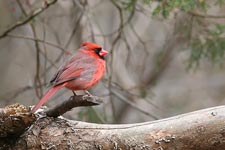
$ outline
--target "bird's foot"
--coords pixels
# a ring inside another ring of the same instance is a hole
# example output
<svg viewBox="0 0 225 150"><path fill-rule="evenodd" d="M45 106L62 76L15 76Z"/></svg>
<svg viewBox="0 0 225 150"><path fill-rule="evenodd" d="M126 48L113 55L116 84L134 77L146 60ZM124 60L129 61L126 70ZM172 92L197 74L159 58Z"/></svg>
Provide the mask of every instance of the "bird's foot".
<svg viewBox="0 0 225 150"><path fill-rule="evenodd" d="M35 114L37 118L37 120L42 119L47 117L46 113L42 111L43 112L39 112Z"/></svg>

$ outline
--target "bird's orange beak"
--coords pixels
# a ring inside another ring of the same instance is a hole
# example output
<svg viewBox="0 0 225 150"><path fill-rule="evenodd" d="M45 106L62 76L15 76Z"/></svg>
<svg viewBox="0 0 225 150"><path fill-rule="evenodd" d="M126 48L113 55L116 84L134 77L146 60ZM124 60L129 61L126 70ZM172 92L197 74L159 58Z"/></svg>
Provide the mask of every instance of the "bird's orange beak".
<svg viewBox="0 0 225 150"><path fill-rule="evenodd" d="M108 52L106 50L102 49L99 53L100 56L104 56L108 54Z"/></svg>

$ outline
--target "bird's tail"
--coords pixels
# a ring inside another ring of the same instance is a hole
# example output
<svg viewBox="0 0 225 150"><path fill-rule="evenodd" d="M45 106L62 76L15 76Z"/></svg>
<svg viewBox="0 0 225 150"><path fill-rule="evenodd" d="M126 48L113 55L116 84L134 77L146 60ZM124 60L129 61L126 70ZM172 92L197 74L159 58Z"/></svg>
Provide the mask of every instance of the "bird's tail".
<svg viewBox="0 0 225 150"><path fill-rule="evenodd" d="M59 86L55 86L50 89L41 99L35 106L35 107L32 108L31 112L33 113L37 111L44 103L48 101L48 99L52 97L56 91L57 91L64 86L60 85L57 85Z"/></svg>

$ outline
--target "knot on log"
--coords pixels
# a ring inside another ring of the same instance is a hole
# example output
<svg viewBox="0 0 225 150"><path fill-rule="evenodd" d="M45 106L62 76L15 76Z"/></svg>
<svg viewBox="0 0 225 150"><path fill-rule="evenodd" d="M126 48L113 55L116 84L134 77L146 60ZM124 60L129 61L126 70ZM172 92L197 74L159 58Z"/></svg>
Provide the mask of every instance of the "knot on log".
<svg viewBox="0 0 225 150"><path fill-rule="evenodd" d="M19 135L23 133L27 127L28 127L34 122L36 118L34 114L31 114L28 108L24 106L17 103L16 104L10 105L0 109L0 137L18 136Z"/></svg>

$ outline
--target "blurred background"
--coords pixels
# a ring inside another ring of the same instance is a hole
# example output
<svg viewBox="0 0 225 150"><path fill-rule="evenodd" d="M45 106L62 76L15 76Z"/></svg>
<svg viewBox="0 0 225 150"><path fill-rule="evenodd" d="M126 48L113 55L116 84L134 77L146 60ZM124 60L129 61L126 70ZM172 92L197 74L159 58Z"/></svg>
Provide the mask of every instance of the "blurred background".
<svg viewBox="0 0 225 150"><path fill-rule="evenodd" d="M38 101L49 88L48 83L61 64L80 47L80 43L84 41L91 41L97 43L110 52L107 58L107 71L101 82L89 91L94 95L101 96L105 100L102 105L93 107L77 108L63 115L70 119L101 123L134 123L160 119L200 109L225 104L225 77L224 62L225 40L225 0L187 0L183 1L177 0L60 0L0 0L0 77L1 81L0 88L0 101L1 107L18 102L27 106L35 105ZM51 107L71 96L72 92L66 89L60 89L45 105Z"/></svg>

